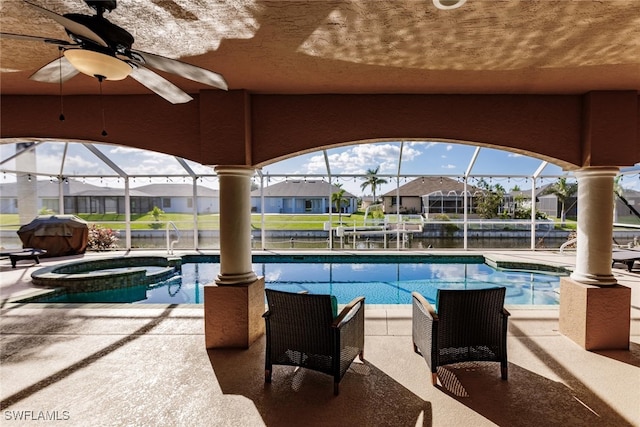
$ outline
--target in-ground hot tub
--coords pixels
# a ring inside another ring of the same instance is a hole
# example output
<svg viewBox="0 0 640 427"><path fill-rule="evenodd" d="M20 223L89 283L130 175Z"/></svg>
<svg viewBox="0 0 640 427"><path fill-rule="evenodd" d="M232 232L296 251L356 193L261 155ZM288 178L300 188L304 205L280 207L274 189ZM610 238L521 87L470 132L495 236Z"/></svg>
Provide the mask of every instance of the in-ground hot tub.
<svg viewBox="0 0 640 427"><path fill-rule="evenodd" d="M67 294L102 291L126 288L137 288L168 279L181 271L182 257L150 256L125 256L95 260L86 260L67 263L60 265L42 268L32 273L32 281L35 286L53 289L58 292ZM39 299L43 295L39 293L31 299ZM27 303L29 298L20 300Z"/></svg>

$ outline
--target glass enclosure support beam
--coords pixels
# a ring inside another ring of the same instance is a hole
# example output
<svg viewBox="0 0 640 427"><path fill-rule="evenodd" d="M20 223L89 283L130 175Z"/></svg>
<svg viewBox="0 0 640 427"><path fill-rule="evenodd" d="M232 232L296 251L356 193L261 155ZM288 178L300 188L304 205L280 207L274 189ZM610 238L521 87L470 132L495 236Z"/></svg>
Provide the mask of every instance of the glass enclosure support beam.
<svg viewBox="0 0 640 427"><path fill-rule="evenodd" d="M6 158L0 162L0 166L4 165L4 164L25 154L25 153L32 152L39 145L44 142L40 141L38 142L32 142L16 143L16 149L14 154ZM18 173L27 173L27 171L17 169L13 172ZM37 171L33 171L34 175ZM25 143L28 146L24 147Z"/></svg>
<svg viewBox="0 0 640 427"><path fill-rule="evenodd" d="M542 161L538 168L534 173L532 177L531 202L531 250L535 250L536 244L536 209L537 211L536 202L536 183L538 178L542 172L549 163L546 161Z"/></svg>
<svg viewBox="0 0 640 427"><path fill-rule="evenodd" d="M60 215L64 215L65 213L64 200L64 180L61 175L58 178L58 211Z"/></svg>
<svg viewBox="0 0 640 427"><path fill-rule="evenodd" d="M63 174L64 165L66 160L66 156L68 148L69 143L65 143L64 146L58 177L58 193L59 199L58 206L58 210L61 215L65 215L64 200L64 188L63 183L64 179Z"/></svg>
<svg viewBox="0 0 640 427"><path fill-rule="evenodd" d="M329 250L333 250L333 232L332 209L332 196L331 192L332 180L331 170L327 152L327 150L323 150L323 154L325 161L327 172L329 187L329 207L328 212L329 210L329 216L328 221L329 225L328 229L329 233L329 239L328 246Z"/></svg>
<svg viewBox="0 0 640 427"><path fill-rule="evenodd" d="M468 212L470 208L466 202L467 198L466 193L467 189L467 185L468 179L474 166L479 154L481 147L476 147L467 167L464 178L465 202L466 204L465 209L463 225L463 249L466 250L468 249Z"/></svg>
<svg viewBox="0 0 640 427"><path fill-rule="evenodd" d="M124 185L125 215L125 245L127 250L130 250L132 245L131 224L131 214L130 191L130 179L127 175L124 179Z"/></svg>
<svg viewBox="0 0 640 427"><path fill-rule="evenodd" d="M197 180L198 180L197 176L192 176L192 196L193 200L192 204L193 220L193 243L194 249L198 249L199 244L198 227L198 191Z"/></svg>
<svg viewBox="0 0 640 427"><path fill-rule="evenodd" d="M92 144L88 143L83 143L84 146L101 160L121 177L125 177L129 175L118 166L108 157L100 150Z"/></svg>
<svg viewBox="0 0 640 427"><path fill-rule="evenodd" d="M261 170L257 170L260 180L260 199L261 207L260 205L261 219L261 250L264 250L266 247L266 241L265 218L265 214L264 185L264 176Z"/></svg>
<svg viewBox="0 0 640 427"><path fill-rule="evenodd" d="M176 160L185 170L192 180L192 199L193 227L193 248L197 250L199 245L198 228L198 199L197 180L198 178L192 168L187 164L185 160L177 156L173 156Z"/></svg>
<svg viewBox="0 0 640 427"><path fill-rule="evenodd" d="M535 250L536 246L536 187L536 178L532 176L531 200L531 228L530 235L531 233L530 241L531 239L530 248L531 250Z"/></svg>
<svg viewBox="0 0 640 427"><path fill-rule="evenodd" d="M469 199L468 186L467 179L466 175L463 179L463 193L464 197L463 202L463 249L467 250L468 246L468 232L467 234L468 226L468 221Z"/></svg>
<svg viewBox="0 0 640 427"><path fill-rule="evenodd" d="M264 178L261 172L260 176L261 178L261 248L263 251L266 247L266 240L265 219L265 207L264 192L263 194L264 188Z"/></svg>
<svg viewBox="0 0 640 427"><path fill-rule="evenodd" d="M396 177L396 249L400 250L402 246L401 244L400 219L400 182L400 178L404 141L401 141L399 154L398 159L398 165ZM402 236L404 237L404 233Z"/></svg>

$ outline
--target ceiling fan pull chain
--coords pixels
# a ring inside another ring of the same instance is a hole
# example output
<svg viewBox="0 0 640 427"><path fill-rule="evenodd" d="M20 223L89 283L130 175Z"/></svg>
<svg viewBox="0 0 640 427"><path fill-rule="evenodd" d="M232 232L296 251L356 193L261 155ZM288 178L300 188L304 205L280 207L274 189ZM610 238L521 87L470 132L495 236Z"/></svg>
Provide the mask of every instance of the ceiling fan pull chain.
<svg viewBox="0 0 640 427"><path fill-rule="evenodd" d="M60 111L59 120L64 122L65 118L64 114L63 97L63 92L62 88L63 84L62 79L62 54L63 48L59 46L59 81L60 103Z"/></svg>
<svg viewBox="0 0 640 427"><path fill-rule="evenodd" d="M106 131L105 120L105 115L103 103L102 83L105 78L106 77L99 75L94 76L98 79L100 88L100 103L102 118L102 124L103 129L101 133L102 136L106 136L108 135Z"/></svg>

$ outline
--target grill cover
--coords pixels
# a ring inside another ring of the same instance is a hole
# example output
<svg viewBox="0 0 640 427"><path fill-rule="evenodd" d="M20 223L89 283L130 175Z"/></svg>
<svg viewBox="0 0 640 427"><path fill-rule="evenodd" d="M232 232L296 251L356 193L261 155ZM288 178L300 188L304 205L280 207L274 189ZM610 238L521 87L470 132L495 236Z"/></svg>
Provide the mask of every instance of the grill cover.
<svg viewBox="0 0 640 427"><path fill-rule="evenodd" d="M17 232L25 248L44 249L48 252L43 256L50 257L81 254L86 251L88 240L88 226L85 221L73 215L42 215L37 217L28 224L21 226Z"/></svg>

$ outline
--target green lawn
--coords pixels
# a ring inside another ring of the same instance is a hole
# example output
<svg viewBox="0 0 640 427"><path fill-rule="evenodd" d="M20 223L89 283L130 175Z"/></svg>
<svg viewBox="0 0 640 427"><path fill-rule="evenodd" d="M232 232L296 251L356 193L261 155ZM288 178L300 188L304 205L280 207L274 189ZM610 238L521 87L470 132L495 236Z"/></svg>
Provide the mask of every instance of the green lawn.
<svg viewBox="0 0 640 427"><path fill-rule="evenodd" d="M275 215L264 215L265 229L270 230L323 230L325 222L329 220L329 214L317 215L308 214L298 215L279 214ZM159 216L157 223L151 214L141 214L131 215L131 229L135 230L158 229L165 229L167 222L172 221L179 230L193 230L193 214L184 214L166 213ZM92 224L106 228L125 229L125 214L76 214L81 218ZM198 229L207 230L219 230L219 214L203 214L198 216ZM16 230L20 227L18 214L0 214L0 227L4 230ZM342 223L346 226L360 225L363 223L363 213L348 215L342 215ZM261 214L252 214L252 228L261 229ZM332 217L334 227L339 225L339 216L335 213Z"/></svg>
<svg viewBox="0 0 640 427"><path fill-rule="evenodd" d="M278 214L264 215L264 228L268 230L323 230L325 222L329 221L329 214L316 215L312 214ZM355 221L355 226L361 226L363 223L363 212L350 215L342 215L342 224L346 226L353 226ZM261 229L261 223L262 219L260 214L252 214L252 228ZM340 225L340 219L338 214L332 214L332 224L334 227Z"/></svg>
<svg viewBox="0 0 640 427"><path fill-rule="evenodd" d="M329 214L266 214L264 218L266 230L323 230L325 222L329 220ZM131 216L131 228L134 230L165 229L167 222L172 221L179 230L193 230L193 216L189 214L164 213L160 216L157 222L151 214L136 214ZM91 223L104 227L125 230L124 214L78 214L77 216ZM205 230L219 230L219 214L203 214L198 216L198 229ZM18 214L0 214L0 228L4 230L16 230L20 227ZM358 212L353 214L341 216L342 224L346 227L360 226L364 225L364 212ZM563 226L556 220L556 228L576 230L576 220L567 220ZM261 214L251 214L252 228L261 229ZM340 224L338 214L332 214L333 228ZM634 217L636 221L628 221L630 223L637 223L638 219ZM619 218L625 221L633 218Z"/></svg>

